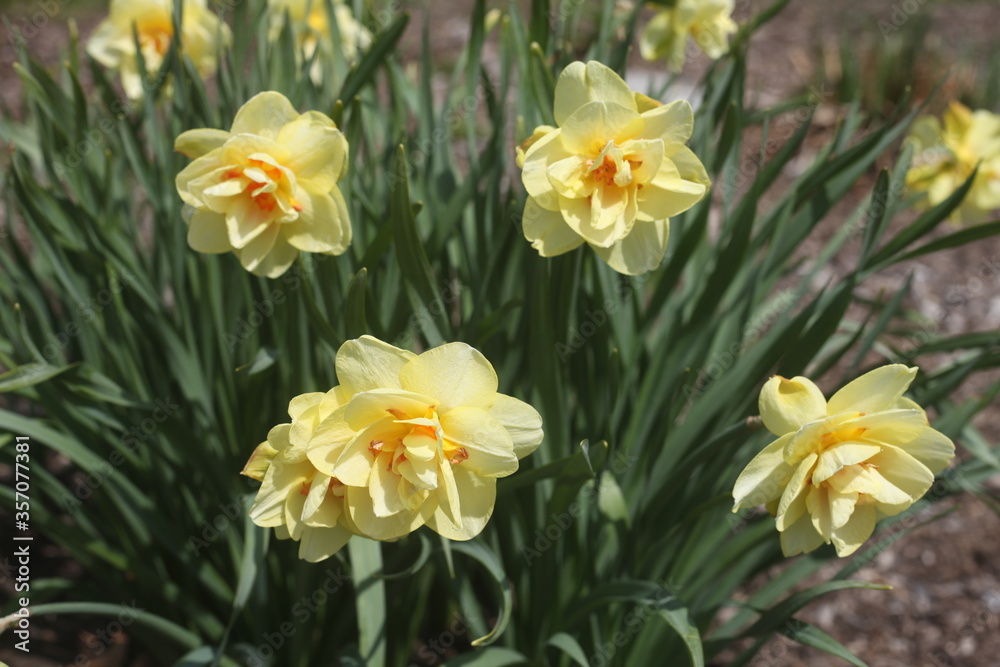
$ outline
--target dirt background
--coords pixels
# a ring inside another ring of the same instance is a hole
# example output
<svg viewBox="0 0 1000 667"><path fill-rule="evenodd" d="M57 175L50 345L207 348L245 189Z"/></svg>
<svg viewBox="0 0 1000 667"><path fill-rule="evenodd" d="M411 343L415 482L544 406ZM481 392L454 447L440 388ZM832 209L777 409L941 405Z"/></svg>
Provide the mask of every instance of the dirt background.
<svg viewBox="0 0 1000 667"><path fill-rule="evenodd" d="M1000 519L987 503L967 494L941 504L956 511L904 537L858 573L857 579L893 586L891 591L847 591L827 597L803 611L799 616L829 633L872 667L946 666L994 667L1000 664ZM885 36L926 14L931 20L926 52L922 50L915 87L918 98L954 64L953 76L945 87L942 100L971 93L976 69L998 59L997 39L1000 34L1000 6L996 3L949 2L935 5L927 0L849 0L835 3L793 0L788 8L756 34L751 46L748 90L754 104L765 107L816 86L822 74L827 82L814 129L800 158L790 165L786 183L829 137L843 108L829 85L840 76L838 48L845 38L863 61L878 53ZM1000 241L993 239L892 268L866 283L860 294L870 298L894 293L912 272L912 297L907 305L922 330L932 334L1000 329ZM0 648L0 659L15 667L53 667L86 655L89 667L147 666L149 661L129 650L127 635L118 635L110 645L97 640L84 623L34 627L32 657ZM98 4L63 2L63 11L41 28L30 48L42 61L56 63L67 39L65 17L75 17L82 39L89 35L105 10ZM468 34L468 15L455 6L472 6L469 0L430 3L429 12L440 57L447 61L461 49ZM754 667L838 666L846 663L781 637L772 640L751 663ZM0 102L14 110L20 105L21 86L13 71L14 51L9 39L0 40ZM805 249L818 251L872 186L867 182L831 213ZM629 81L662 77L662 68L635 57L629 73ZM1000 435L1000 412L995 405L976 421L993 443ZM37 12L40 5L2 3L0 10L16 26L20 18ZM68 555L50 551L46 560L64 576L80 576ZM680 85L692 86L709 61L696 55L689 62ZM766 6L758 0L737 0L737 18L745 19ZM418 7L404 53L417 49L422 12ZM0 561L0 595L11 595L10 562ZM847 247L828 268L833 273L844 271L854 260ZM977 379L965 390L968 396L987 386L996 376ZM815 578L820 582L841 567L837 563ZM995 497L1000 491L1000 481L995 479L987 489ZM748 587L747 594L767 580L763 577ZM99 655L87 645L102 647Z"/></svg>

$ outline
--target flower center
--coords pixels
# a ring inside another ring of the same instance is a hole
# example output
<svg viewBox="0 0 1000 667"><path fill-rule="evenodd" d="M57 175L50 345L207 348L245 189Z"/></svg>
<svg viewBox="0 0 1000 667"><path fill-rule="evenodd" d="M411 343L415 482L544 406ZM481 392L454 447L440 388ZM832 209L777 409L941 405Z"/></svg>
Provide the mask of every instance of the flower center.
<svg viewBox="0 0 1000 667"><path fill-rule="evenodd" d="M284 171L278 166L263 160L251 158L246 166L241 169L232 169L225 173L226 180L241 178L248 180L244 191L262 212L271 213L279 206L277 195L284 195L287 199L287 206L300 213L304 207L289 194L292 188Z"/></svg>
<svg viewBox="0 0 1000 667"><path fill-rule="evenodd" d="M626 187L633 183L633 170L641 166L642 162L637 160L627 159L620 148L616 146L613 140L608 142L598 155L587 162L588 173L597 181L608 187Z"/></svg>

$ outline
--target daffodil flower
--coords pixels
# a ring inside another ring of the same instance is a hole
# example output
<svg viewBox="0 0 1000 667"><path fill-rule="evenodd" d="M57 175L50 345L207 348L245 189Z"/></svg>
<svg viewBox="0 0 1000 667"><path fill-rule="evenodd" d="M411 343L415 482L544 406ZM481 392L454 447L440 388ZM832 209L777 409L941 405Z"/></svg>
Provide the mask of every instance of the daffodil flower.
<svg viewBox="0 0 1000 667"><path fill-rule="evenodd" d="M659 11L646 26L640 35L640 54L647 60L666 59L675 70L683 68L689 36L710 58L717 59L728 51L728 37L737 30L737 25L732 18L734 0L677 0L672 7L664 8L654 5Z"/></svg>
<svg viewBox="0 0 1000 667"><path fill-rule="evenodd" d="M173 12L173 0L112 0L108 17L99 24L88 43L87 50L92 57L106 67L120 71L123 86L129 98L136 99L144 96L144 79L158 71L174 37ZM201 75L208 76L217 68L217 52L231 42L231 31L207 7L205 0L184 0L180 42L183 53L190 58ZM148 71L144 73L138 72L135 34Z"/></svg>
<svg viewBox="0 0 1000 667"><path fill-rule="evenodd" d="M696 155L684 145L693 131L693 112L686 100L663 105L636 94L611 70L598 62L575 62L565 69L556 84L554 115L557 128L540 127L524 145L522 181L529 195L523 213L523 233L544 258L571 251L586 242L616 271L633 276L655 268L665 255L669 231L668 219L690 208L705 196L710 181Z"/></svg>
<svg viewBox="0 0 1000 667"><path fill-rule="evenodd" d="M367 336L346 342L337 353L336 370L341 384L334 390L342 403L317 428L308 447L307 456L316 468L346 484L346 497L351 519L362 534L381 541L399 538L425 524L443 536L455 540L469 540L481 532L493 512L496 496L496 479L516 472L519 459L531 453L542 442L541 418L529 404L497 392L498 380L493 368L480 352L463 343L449 343L417 355Z"/></svg>
<svg viewBox="0 0 1000 667"><path fill-rule="evenodd" d="M268 0L268 10L270 25L270 40L277 40L284 26L286 15L289 19L292 33L300 47L299 56L313 63L310 69L310 76L314 83L319 83L324 75L322 57L327 59L332 58L332 26L325 0ZM365 51L372 43L372 34L354 16L350 8L341 0L334 0L332 5L343 56L348 62L354 62L360 49ZM321 57L316 57L318 50Z"/></svg>
<svg viewBox="0 0 1000 667"><path fill-rule="evenodd" d="M348 164L347 141L331 119L315 110L299 115L286 98L275 91L257 94L238 111L230 131L201 129L185 132L177 138L174 149L195 160L177 175L176 186L183 201L188 205L188 244L201 253L235 253L248 271L273 278L285 272L301 251L338 255L348 247L352 235L348 210L337 183L345 175Z"/></svg>
<svg viewBox="0 0 1000 667"><path fill-rule="evenodd" d="M765 503L775 516L785 556L808 552L832 541L839 556L848 556L873 534L877 518L902 513L929 490L936 472L945 468L955 455L952 440L930 427L924 409L903 395L918 371L899 364L880 367L856 379L826 400L818 387L805 377L773 377L763 386L758 405L764 425L778 438L751 461L734 484L735 511Z"/></svg>
<svg viewBox="0 0 1000 667"><path fill-rule="evenodd" d="M924 193L927 206L934 206L945 200L966 181L978 165L979 169L971 188L961 204L951 216L957 222L983 222L990 212L1000 208L1000 116L985 110L972 111L958 102L953 102L943 115L943 123L934 117L924 117L916 121L907 140L914 146L913 162L906 176L907 186L915 191Z"/></svg>
<svg viewBox="0 0 1000 667"><path fill-rule="evenodd" d="M277 538L300 540L299 557L310 562L322 560L334 554L346 544L350 537L358 532L345 508L346 488L340 480L315 468L306 455L306 448L317 425L339 406L336 391L326 393L308 393L294 398L289 405L290 423L278 425L270 431L265 442L257 447L243 471L244 475L262 482L250 511L250 517L258 526L274 528Z"/></svg>

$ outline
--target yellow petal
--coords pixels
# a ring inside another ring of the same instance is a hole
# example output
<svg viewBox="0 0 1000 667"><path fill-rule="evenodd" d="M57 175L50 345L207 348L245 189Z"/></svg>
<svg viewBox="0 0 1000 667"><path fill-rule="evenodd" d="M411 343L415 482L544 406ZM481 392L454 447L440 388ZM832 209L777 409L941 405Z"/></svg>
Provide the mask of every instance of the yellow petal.
<svg viewBox="0 0 1000 667"><path fill-rule="evenodd" d="M823 451L820 455L812 477L812 483L817 484L826 480L846 466L850 466L867 461L881 452L882 448L878 445L848 442L844 442Z"/></svg>
<svg viewBox="0 0 1000 667"><path fill-rule="evenodd" d="M307 526L316 527L332 527L336 525L342 510L341 502L329 493L330 476L318 472L313 478L302 511L302 520Z"/></svg>
<svg viewBox="0 0 1000 667"><path fill-rule="evenodd" d="M428 409L435 404L435 399L429 396L403 390L385 389L373 389L355 395L348 403L345 414L346 421L356 431L366 428L375 422L388 417L399 420L425 415Z"/></svg>
<svg viewBox="0 0 1000 667"><path fill-rule="evenodd" d="M303 530L298 554L299 558L311 562L319 562L337 553L349 540L352 536L351 532L339 526L331 527L312 527L306 526Z"/></svg>
<svg viewBox="0 0 1000 667"><path fill-rule="evenodd" d="M516 398L498 393L495 401L489 409L489 413L501 423L511 437L514 453L517 458L521 459L530 454L539 446L543 439L542 420L540 414L530 405Z"/></svg>
<svg viewBox="0 0 1000 667"><path fill-rule="evenodd" d="M548 210L539 206L535 198L529 197L525 204L522 220L523 232L527 240L531 241L532 247L537 250L542 257L551 257L566 253L578 247L584 243L584 239L567 224L561 212Z"/></svg>
<svg viewBox="0 0 1000 667"><path fill-rule="evenodd" d="M798 554L811 552L824 543L824 538L815 529L809 515L801 515L799 519L790 525L782 532L780 537L782 552L787 558Z"/></svg>
<svg viewBox="0 0 1000 667"><path fill-rule="evenodd" d="M323 392L311 392L299 395L295 397L289 402L288 411L289 416L294 420L298 419L308 410L319 405L325 395Z"/></svg>
<svg viewBox="0 0 1000 667"><path fill-rule="evenodd" d="M928 427L916 437L908 442L897 446L924 465L933 473L939 472L947 467L955 456L955 446L952 440L938 431Z"/></svg>
<svg viewBox="0 0 1000 667"><path fill-rule="evenodd" d="M266 441L257 446L242 470L241 474L258 481L263 481L265 475L267 470L270 466L273 459L279 452Z"/></svg>
<svg viewBox="0 0 1000 667"><path fill-rule="evenodd" d="M868 461L875 466L881 476L891 484L905 493L914 501L923 496L930 488L933 483L934 475L927 467L902 449L886 445L879 454Z"/></svg>
<svg viewBox="0 0 1000 667"><path fill-rule="evenodd" d="M319 192L328 192L333 188L343 175L347 158L346 141L343 135L330 118L316 111L309 111L280 128L275 141L288 148L289 158L282 163L294 172L298 180L302 182L309 181L312 188Z"/></svg>
<svg viewBox="0 0 1000 667"><path fill-rule="evenodd" d="M365 487L369 482L372 468L375 462L372 444L403 437L408 429L395 424L390 416L375 423L360 433L345 446L339 457L333 466L332 474L345 484L351 486ZM326 463L325 457L322 462Z"/></svg>
<svg viewBox="0 0 1000 667"><path fill-rule="evenodd" d="M175 139L174 150L192 159L199 158L217 148L221 147L231 136L229 132L216 129L194 129L182 133Z"/></svg>
<svg viewBox="0 0 1000 667"><path fill-rule="evenodd" d="M237 112L231 130L232 134L248 134L257 135L270 139L276 139L279 133L284 126L299 118L299 115L285 96L273 91L268 91L257 94L244 104Z"/></svg>
<svg viewBox="0 0 1000 667"><path fill-rule="evenodd" d="M398 491L399 476L390 470L392 457L391 453L383 453L374 460L368 484L369 493L372 499L372 505L375 516L381 518L391 516L407 509Z"/></svg>
<svg viewBox="0 0 1000 667"><path fill-rule="evenodd" d="M420 511L405 510L388 517L376 517L368 488L348 485L346 497L351 519L357 527L360 532L372 539L381 540L390 540L397 539L415 530L425 523L426 519L433 511L433 505L422 507Z"/></svg>
<svg viewBox="0 0 1000 667"><path fill-rule="evenodd" d="M636 104L632 92L624 81L611 69L599 62L591 61L585 64L581 62L575 62L566 67L560 75L555 90L554 117L558 126L562 127L568 118L581 107L590 102L599 101L613 102L625 108L636 110Z"/></svg>
<svg viewBox="0 0 1000 667"><path fill-rule="evenodd" d="M529 195L536 200L537 204L546 210L558 210L558 202L548 175L548 169L549 165L573 156L563 147L560 130L555 130L542 137L526 151L523 163L522 182Z"/></svg>
<svg viewBox="0 0 1000 667"><path fill-rule="evenodd" d="M828 402L828 414L832 415L845 412L872 413L891 409L913 381L918 369L899 364L892 364L875 369L852 381L833 395Z"/></svg>
<svg viewBox="0 0 1000 667"><path fill-rule="evenodd" d="M336 359L337 377L347 393L351 395L372 389L401 389L400 373L404 365L416 356L411 352L402 350L368 335L346 342L339 348Z"/></svg>
<svg viewBox="0 0 1000 667"><path fill-rule="evenodd" d="M307 449L307 456L316 468L326 474L333 475L336 463L357 434L347 423L345 419L346 407L342 406L322 420L315 429Z"/></svg>
<svg viewBox="0 0 1000 667"><path fill-rule="evenodd" d="M645 112L641 114L644 125L640 136L644 139L661 139L670 151L668 155L687 142L693 131L694 120L692 107L687 100L677 100Z"/></svg>
<svg viewBox="0 0 1000 667"><path fill-rule="evenodd" d="M187 238L188 245L197 252L209 254L219 254L229 252L233 250L228 234L225 216L209 210L197 210L192 212L189 224Z"/></svg>
<svg viewBox="0 0 1000 667"><path fill-rule="evenodd" d="M243 266L254 274L270 278L277 278L286 272L298 257L299 251L285 241L277 232L277 225L271 225L275 229L272 242L268 248L269 236L262 235L243 248L236 251Z"/></svg>
<svg viewBox="0 0 1000 667"><path fill-rule="evenodd" d="M399 376L405 389L432 397L438 401L439 412L462 405L476 407L489 408L496 399L498 380L493 367L479 351L464 343L457 342L445 344L427 351L409 361L401 370Z"/></svg>
<svg viewBox="0 0 1000 667"><path fill-rule="evenodd" d="M303 209L295 220L282 226L281 230L286 241L298 250L310 252L338 255L345 251L351 240L351 227L347 206L339 189L335 186L328 193L316 194L300 188L297 201Z"/></svg>
<svg viewBox="0 0 1000 667"><path fill-rule="evenodd" d="M764 424L773 434L780 435L795 432L804 425L826 416L826 401L821 391L812 381L804 377L797 376L789 380L779 376L773 376L762 387L759 398L759 411Z"/></svg>
<svg viewBox="0 0 1000 667"><path fill-rule="evenodd" d="M793 467L786 464L783 457L784 445L791 436L790 434L777 439L766 447L754 457L736 480L733 491L734 503L733 511L768 503L781 496L794 471Z"/></svg>
<svg viewBox="0 0 1000 667"><path fill-rule="evenodd" d="M664 258L669 240L669 223L663 219L655 222L636 221L629 232L625 237L608 248L592 245L595 252L617 272L627 275L639 275L656 269Z"/></svg>
<svg viewBox="0 0 1000 667"><path fill-rule="evenodd" d="M457 492L461 500L461 522L452 521L446 512L439 508L428 518L427 525L436 532L446 538L460 541L472 539L482 532L492 514L496 498L496 479L481 477L468 470L463 470L458 465L454 471L454 480Z"/></svg>
<svg viewBox="0 0 1000 667"><path fill-rule="evenodd" d="M809 480L818 457L816 453L811 453L802 460L795 469L782 494L776 517L776 524L779 531L783 531L800 517L806 510L806 496L810 489Z"/></svg>
<svg viewBox="0 0 1000 667"><path fill-rule="evenodd" d="M831 537L839 557L845 557L853 553L871 536L874 531L876 520L875 508L871 505L857 506L846 524L832 531Z"/></svg>
<svg viewBox="0 0 1000 667"><path fill-rule="evenodd" d="M518 460L514 453L512 439L502 424L485 409L473 407L456 407L440 415L440 422L446 438L465 449L469 459L456 464L477 474L489 477L504 477L517 471Z"/></svg>
<svg viewBox="0 0 1000 667"><path fill-rule="evenodd" d="M273 527L286 523L285 508L287 499L290 494L298 494L302 483L311 477L313 469L309 462L299 463L288 463L279 456L273 460L256 495L253 506L250 511L250 517L255 524L262 527Z"/></svg>
<svg viewBox="0 0 1000 667"><path fill-rule="evenodd" d="M639 137L644 126L641 116L632 108L609 102L591 102L576 110L561 126L560 135L563 147L572 154L596 157L610 140L618 144Z"/></svg>

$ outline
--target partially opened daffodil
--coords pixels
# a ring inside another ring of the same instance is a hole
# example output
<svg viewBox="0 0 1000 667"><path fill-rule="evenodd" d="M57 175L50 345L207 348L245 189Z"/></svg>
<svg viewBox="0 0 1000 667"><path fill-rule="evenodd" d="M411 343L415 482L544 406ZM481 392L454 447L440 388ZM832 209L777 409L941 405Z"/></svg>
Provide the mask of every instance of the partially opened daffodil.
<svg viewBox="0 0 1000 667"><path fill-rule="evenodd" d="M129 98L138 99L144 95L144 80L158 71L174 38L173 0L112 0L108 17L100 23L88 42L87 51L96 60L106 67L120 71L123 87ZM231 31L207 7L206 0L184 0L180 43L182 52L190 58L201 75L208 76L217 69L217 52L231 41ZM136 35L146 67L147 72L139 72L136 50Z"/></svg>
<svg viewBox="0 0 1000 667"><path fill-rule="evenodd" d="M417 355L366 336L346 342L337 353L336 368L341 385L334 389L341 406L319 424L307 451L310 461L319 470L346 485L346 499L352 521L364 535L381 540L397 539L425 524L443 536L455 540L469 540L481 532L494 510L497 479L516 472L519 460L537 448L543 436L539 414L527 403L497 392L497 375L482 354L464 343L449 343Z"/></svg>
<svg viewBox="0 0 1000 667"><path fill-rule="evenodd" d="M675 70L682 68L686 58L686 51L689 36L710 58L717 59L728 51L728 37L737 30L737 25L732 18L735 0L676 0L671 7L651 6L659 10L642 31L639 44L642 57L648 60L666 59Z"/></svg>
<svg viewBox="0 0 1000 667"><path fill-rule="evenodd" d="M344 505L345 487L338 479L316 469L307 457L306 448L317 425L339 406L335 390L327 394L311 393L296 397L288 404L292 422L276 426L269 433L265 442L258 446L243 470L243 474L262 482L250 512L251 519L260 527L273 527L278 538L300 540L299 557L311 562L322 560L336 553L357 531Z"/></svg>
<svg viewBox="0 0 1000 667"><path fill-rule="evenodd" d="M290 22L289 27L300 48L298 55L312 62L309 73L312 80L318 84L324 75L323 62L334 57L332 40L333 30L326 0L267 0L270 25L270 38L276 41L284 27L286 15ZM372 41L372 35L354 16L350 8L341 0L333 0L332 5L341 47L339 55L351 63L356 59L359 51L367 49Z"/></svg>
<svg viewBox="0 0 1000 667"><path fill-rule="evenodd" d="M337 255L343 253L351 241L352 233L347 206L337 184L345 175L348 165L347 141L331 119L315 110L300 115L286 98L277 92L264 92L252 98L238 111L230 131L201 129L185 132L176 139L175 150L195 160L177 175L176 186L183 201L188 205L188 244L201 253L235 253L248 271L273 278L285 272L301 251Z"/></svg>
<svg viewBox="0 0 1000 667"><path fill-rule="evenodd" d="M952 102L940 121L934 117L924 117L916 121L907 140L914 146L913 162L906 176L907 184L912 190L925 193L927 206L935 206L949 197L969 178L978 165L979 170L970 190L951 217L957 222L982 222L993 211L1000 208L1000 116L985 110L972 111L958 102Z"/></svg>
<svg viewBox="0 0 1000 667"><path fill-rule="evenodd" d="M522 181L529 195L523 213L523 233L544 258L571 251L586 242L616 271L634 276L656 268L666 253L670 218L688 209L705 196L710 180L701 162L685 144L693 130L693 114L689 102L678 101L665 105L635 94L619 76L599 62L575 62L564 70L556 85L554 114L557 128L542 126L522 145L523 159Z"/></svg>
<svg viewBox="0 0 1000 667"><path fill-rule="evenodd" d="M918 371L899 364L880 367L847 384L827 401L817 386L805 377L772 377L761 390L759 405L763 425L779 437L756 456L738 478L733 493L735 501L734 511L765 503L775 516L785 556L812 551L824 543L833 543L839 556L848 556L872 535L878 517L899 514L930 490L935 473L945 468L955 455L952 440L930 427L924 409L903 395Z"/></svg>

